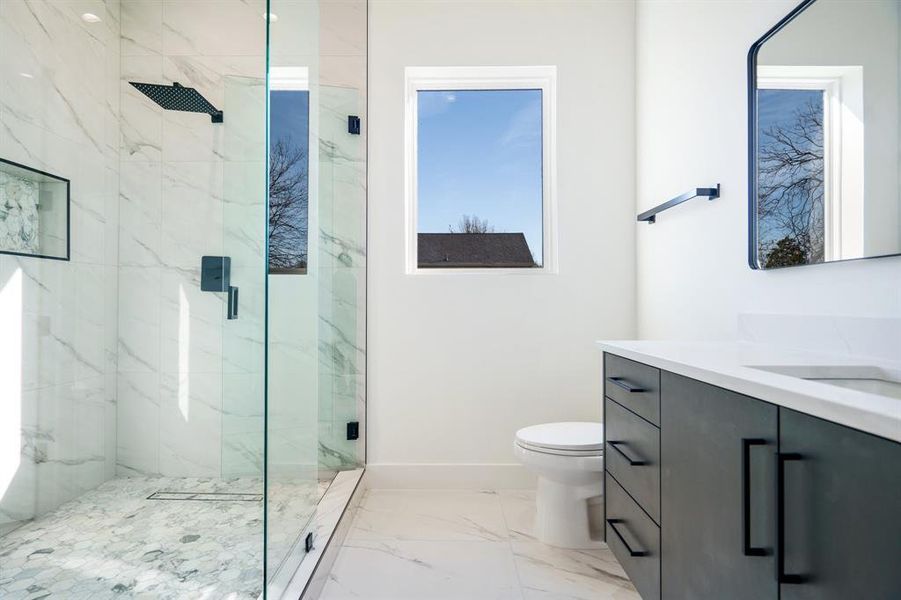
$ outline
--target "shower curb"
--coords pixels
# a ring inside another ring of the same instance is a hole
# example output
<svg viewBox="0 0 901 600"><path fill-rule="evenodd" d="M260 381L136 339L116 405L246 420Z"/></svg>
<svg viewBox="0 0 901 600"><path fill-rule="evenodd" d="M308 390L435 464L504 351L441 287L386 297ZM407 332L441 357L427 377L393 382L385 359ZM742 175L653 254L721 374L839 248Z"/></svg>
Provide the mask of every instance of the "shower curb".
<svg viewBox="0 0 901 600"><path fill-rule="evenodd" d="M315 600L319 598L367 488L365 467L351 471L339 472L335 480L321 500L309 525L303 536L311 532L314 536L313 547L294 573L281 595L272 597L282 600Z"/></svg>

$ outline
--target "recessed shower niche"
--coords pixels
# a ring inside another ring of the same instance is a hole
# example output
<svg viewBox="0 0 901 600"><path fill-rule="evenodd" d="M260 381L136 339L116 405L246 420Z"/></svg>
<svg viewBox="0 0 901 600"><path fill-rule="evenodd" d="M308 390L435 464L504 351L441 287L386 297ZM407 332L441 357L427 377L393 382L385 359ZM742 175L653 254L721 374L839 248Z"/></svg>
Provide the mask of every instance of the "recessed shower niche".
<svg viewBox="0 0 901 600"><path fill-rule="evenodd" d="M61 177L0 158L0 252L17 255L64 260L69 260L69 180Z"/></svg>

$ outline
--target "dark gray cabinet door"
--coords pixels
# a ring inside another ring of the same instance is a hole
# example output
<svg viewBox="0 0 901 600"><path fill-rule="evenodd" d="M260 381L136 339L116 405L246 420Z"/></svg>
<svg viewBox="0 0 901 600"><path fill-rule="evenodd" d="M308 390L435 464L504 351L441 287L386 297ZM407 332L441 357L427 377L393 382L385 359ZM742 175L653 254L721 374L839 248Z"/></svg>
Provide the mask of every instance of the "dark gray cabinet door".
<svg viewBox="0 0 901 600"><path fill-rule="evenodd" d="M662 598L676 600L765 600L778 598L778 586L775 575L775 456L777 449L777 407L745 396L667 372L661 374L661 516Z"/></svg>
<svg viewBox="0 0 901 600"><path fill-rule="evenodd" d="M787 459L784 463L784 572L791 579L799 579L799 583L782 583L781 600L896 600L901 598L901 444L786 409L780 409L780 453Z"/></svg>

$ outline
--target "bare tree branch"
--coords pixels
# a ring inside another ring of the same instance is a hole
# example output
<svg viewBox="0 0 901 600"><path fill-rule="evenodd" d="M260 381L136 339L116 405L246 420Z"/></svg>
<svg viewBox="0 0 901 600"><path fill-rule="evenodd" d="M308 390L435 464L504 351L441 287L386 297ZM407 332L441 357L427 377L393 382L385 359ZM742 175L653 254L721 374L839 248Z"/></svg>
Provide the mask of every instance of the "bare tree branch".
<svg viewBox="0 0 901 600"><path fill-rule="evenodd" d="M824 156L823 114L822 107L809 101L801 108L796 110L792 122L771 127L761 133L758 154L758 224L778 236L778 240L760 244L766 266L779 266L823 262L825 255Z"/></svg>
<svg viewBox="0 0 901 600"><path fill-rule="evenodd" d="M487 219L479 219L479 217L474 215L463 215L458 222L457 229L449 225L449 233L495 233L496 229L488 223Z"/></svg>
<svg viewBox="0 0 901 600"><path fill-rule="evenodd" d="M306 268L307 262L308 216L308 170L306 153L289 139L278 139L270 153L269 185L269 270Z"/></svg>

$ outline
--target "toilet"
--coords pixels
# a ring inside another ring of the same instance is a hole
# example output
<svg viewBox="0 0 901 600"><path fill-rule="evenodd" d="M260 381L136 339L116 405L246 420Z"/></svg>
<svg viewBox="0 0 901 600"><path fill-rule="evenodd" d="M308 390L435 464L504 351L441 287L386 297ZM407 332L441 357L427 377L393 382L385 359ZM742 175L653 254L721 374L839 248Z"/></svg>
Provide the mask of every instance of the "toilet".
<svg viewBox="0 0 901 600"><path fill-rule="evenodd" d="M536 537L541 541L557 547L581 549L602 547L601 540L592 539L589 518L589 499L602 497L604 490L604 457L603 424L592 422L558 422L525 427L516 432L513 452L521 462L538 476L536 499L537 510L535 526Z"/></svg>

